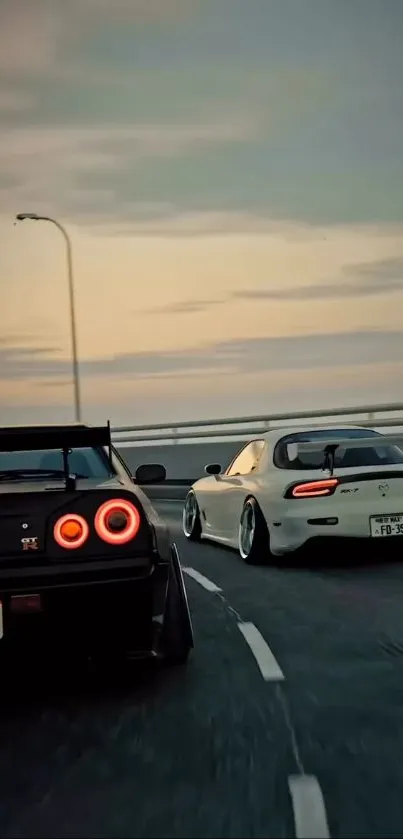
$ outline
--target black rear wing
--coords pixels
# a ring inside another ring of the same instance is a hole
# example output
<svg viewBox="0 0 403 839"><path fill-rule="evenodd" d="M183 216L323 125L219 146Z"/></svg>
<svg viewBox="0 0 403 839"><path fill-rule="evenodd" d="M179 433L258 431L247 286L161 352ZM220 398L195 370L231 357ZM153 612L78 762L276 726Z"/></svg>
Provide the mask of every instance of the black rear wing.
<svg viewBox="0 0 403 839"><path fill-rule="evenodd" d="M28 426L0 427L0 452L25 451L32 451L46 449L67 451L73 448L102 447L107 446L110 452L111 446L111 431L109 421L106 426L67 425L63 426Z"/></svg>
<svg viewBox="0 0 403 839"><path fill-rule="evenodd" d="M378 435L373 435L366 437L362 437L332 438L329 434L329 438L313 441L300 442L300 441L291 442L298 447L298 451L309 453L325 452L329 446L336 448L350 449L363 448L372 448L381 447L389 445L403 448L403 431L402 434L394 436Z"/></svg>
<svg viewBox="0 0 403 839"><path fill-rule="evenodd" d="M399 448L403 453L403 434L396 436L388 436L380 434L376 434L366 437L351 437L332 439L330 434L329 438L320 440L303 442L295 441L297 449L297 457L299 452L308 453L322 453L324 458L322 470L329 470L332 475L334 468L335 454L338 449L377 448L389 446L394 446Z"/></svg>

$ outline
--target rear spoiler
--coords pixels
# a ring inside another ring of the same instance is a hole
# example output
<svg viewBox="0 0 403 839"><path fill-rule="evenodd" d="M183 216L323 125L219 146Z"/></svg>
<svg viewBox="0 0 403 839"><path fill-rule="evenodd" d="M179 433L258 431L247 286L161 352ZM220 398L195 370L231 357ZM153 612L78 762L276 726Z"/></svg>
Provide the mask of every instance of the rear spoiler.
<svg viewBox="0 0 403 839"><path fill-rule="evenodd" d="M0 452L25 451L37 451L42 449L61 450L63 455L63 463L65 486L66 491L74 491L76 487L76 476L70 473L69 466L69 453L71 449L104 447L108 446L109 461L112 466L112 447L110 423L105 426L87 426L81 425L57 426L41 426L0 428Z"/></svg>
<svg viewBox="0 0 403 839"><path fill-rule="evenodd" d="M109 421L106 426L97 427L79 425L63 426L41 426L0 428L0 452L25 451L31 451L45 449L60 450L67 450L71 448L99 447L104 446L111 447L111 434Z"/></svg>
<svg viewBox="0 0 403 839"><path fill-rule="evenodd" d="M375 435L366 437L329 439L320 441L296 442L297 450L306 453L315 453L322 452L324 457L323 470L328 469L333 475L335 454L338 448L348 449L381 447L386 446L396 446L402 449L403 439L403 434L397 436Z"/></svg>

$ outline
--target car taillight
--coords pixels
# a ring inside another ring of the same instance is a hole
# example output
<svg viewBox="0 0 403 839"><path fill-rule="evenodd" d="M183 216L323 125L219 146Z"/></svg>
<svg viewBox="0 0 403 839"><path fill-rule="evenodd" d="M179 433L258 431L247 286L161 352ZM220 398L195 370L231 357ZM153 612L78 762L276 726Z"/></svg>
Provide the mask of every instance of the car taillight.
<svg viewBox="0 0 403 839"><path fill-rule="evenodd" d="M301 483L293 486L287 497L298 498L304 498L328 496L333 494L339 482L337 478L326 479Z"/></svg>
<svg viewBox="0 0 403 839"><path fill-rule="evenodd" d="M70 550L80 548L86 541L89 535L89 527L86 521L82 516L72 513L63 516L57 520L54 526L53 533L56 543L62 548Z"/></svg>
<svg viewBox="0 0 403 839"><path fill-rule="evenodd" d="M134 538L137 534L139 530L141 521L139 512L133 504L123 499L113 499L102 504L97 511L95 518L95 529L99 537L104 541L112 545L121 545L125 544Z"/></svg>

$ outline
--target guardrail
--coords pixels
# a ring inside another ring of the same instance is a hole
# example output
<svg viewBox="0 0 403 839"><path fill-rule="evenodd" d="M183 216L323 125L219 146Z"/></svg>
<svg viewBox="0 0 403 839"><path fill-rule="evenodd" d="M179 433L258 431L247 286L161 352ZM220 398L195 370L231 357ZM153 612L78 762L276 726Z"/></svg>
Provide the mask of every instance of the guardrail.
<svg viewBox="0 0 403 839"><path fill-rule="evenodd" d="M152 443L157 444L170 442L174 445L186 440L230 438L240 438L257 435L286 423L292 425L305 420L324 420L324 424L331 424L335 417L344 422L370 427L384 428L403 425L403 403L392 403L383 405L376 404L334 409L324 409L286 414L281 413L195 421L116 427L111 430L115 445L126 443L137 444ZM390 417L392 413L401 416ZM388 417L380 416L388 413Z"/></svg>

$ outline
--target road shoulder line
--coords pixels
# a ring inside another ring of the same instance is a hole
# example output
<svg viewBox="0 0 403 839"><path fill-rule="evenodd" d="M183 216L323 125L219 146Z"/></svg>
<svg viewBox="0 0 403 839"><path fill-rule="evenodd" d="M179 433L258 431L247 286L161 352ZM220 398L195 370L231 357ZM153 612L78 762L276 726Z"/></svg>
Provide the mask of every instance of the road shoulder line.
<svg viewBox="0 0 403 839"><path fill-rule="evenodd" d="M256 661L262 676L265 681L283 681L285 677L270 648L258 629L252 622L242 622L237 623L239 629L250 649Z"/></svg>
<svg viewBox="0 0 403 839"><path fill-rule="evenodd" d="M186 567L182 566L182 571L192 578L201 585L204 589L212 593L221 593L222 589L217 586L217 585L202 574L196 570L190 567Z"/></svg>
<svg viewBox="0 0 403 839"><path fill-rule="evenodd" d="M319 784L316 777L311 775L297 775L289 777L288 781L294 815L296 835L297 839L329 839L330 835L323 795Z"/></svg>

